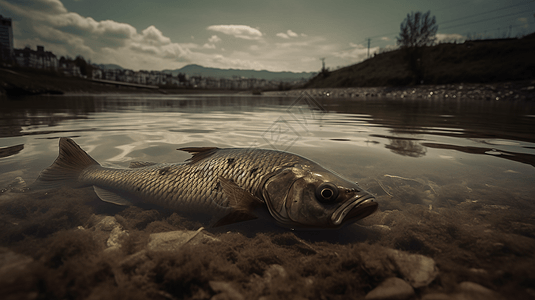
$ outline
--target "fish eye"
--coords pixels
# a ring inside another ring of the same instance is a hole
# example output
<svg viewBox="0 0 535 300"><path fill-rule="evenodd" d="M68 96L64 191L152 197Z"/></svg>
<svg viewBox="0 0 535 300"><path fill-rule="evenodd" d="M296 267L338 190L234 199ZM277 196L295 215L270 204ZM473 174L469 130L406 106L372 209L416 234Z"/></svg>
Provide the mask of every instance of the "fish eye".
<svg viewBox="0 0 535 300"><path fill-rule="evenodd" d="M316 190L316 191L315 195L317 200L321 202L331 202L335 200L338 196L338 189L334 184L330 183L322 183Z"/></svg>

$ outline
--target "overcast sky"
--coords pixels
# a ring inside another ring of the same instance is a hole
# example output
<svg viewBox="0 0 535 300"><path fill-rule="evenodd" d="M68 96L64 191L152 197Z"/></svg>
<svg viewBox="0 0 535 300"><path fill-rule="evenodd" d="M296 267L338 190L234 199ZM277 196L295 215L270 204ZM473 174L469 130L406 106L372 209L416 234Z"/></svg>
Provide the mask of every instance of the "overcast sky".
<svg viewBox="0 0 535 300"><path fill-rule="evenodd" d="M367 1L283 0L243 1L125 0L0 0L0 15L12 18L15 48L43 46L57 55L81 56L95 63L113 63L135 70L151 70L176 69L188 64L199 64L207 67L286 71L317 71L322 68L320 58L325 57L326 66L331 69L356 63L366 58L369 38L371 53L386 48L395 47L400 24L410 11L431 11L439 25L437 38L463 40L467 35L491 37L515 36L535 32L535 0L479 0L423 1L387 0Z"/></svg>

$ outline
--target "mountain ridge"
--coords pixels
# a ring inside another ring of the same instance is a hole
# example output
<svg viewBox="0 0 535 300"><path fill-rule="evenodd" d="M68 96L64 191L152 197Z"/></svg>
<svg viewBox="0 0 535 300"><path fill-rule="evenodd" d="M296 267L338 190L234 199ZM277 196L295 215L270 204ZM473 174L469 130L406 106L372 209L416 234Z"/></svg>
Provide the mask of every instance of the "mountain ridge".
<svg viewBox="0 0 535 300"><path fill-rule="evenodd" d="M238 77L253 78L269 80L275 80L290 81L310 78L315 74L312 72L296 72L284 71L276 72L264 70L230 69L226 69L206 67L196 64L189 64L179 69L171 70L168 69L161 71L173 74L175 76L180 73L192 76L214 77L221 78L229 78Z"/></svg>
<svg viewBox="0 0 535 300"><path fill-rule="evenodd" d="M174 76L176 76L180 73L190 76L196 76L220 78L226 78L230 79L236 77L251 78L280 81L292 81L305 79L306 80L310 79L316 73L312 72L299 72L281 71L277 72L265 70L237 69L226 69L206 67L196 64L190 64L178 69L173 70L169 69L162 70L163 73L170 73ZM124 70L124 68L116 64L97 64L95 65L104 70L109 69L117 69Z"/></svg>

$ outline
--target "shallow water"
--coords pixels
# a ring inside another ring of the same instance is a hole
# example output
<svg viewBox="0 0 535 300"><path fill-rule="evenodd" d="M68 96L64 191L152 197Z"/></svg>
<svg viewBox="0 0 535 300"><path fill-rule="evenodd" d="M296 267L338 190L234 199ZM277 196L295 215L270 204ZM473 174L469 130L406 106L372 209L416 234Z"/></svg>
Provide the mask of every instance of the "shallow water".
<svg viewBox="0 0 535 300"><path fill-rule="evenodd" d="M535 103L527 101L492 101L457 99L386 99L372 98L350 99L312 98L306 95L296 98L238 95L99 95L91 96L34 97L17 99L0 99L0 190L19 176L31 184L40 171L51 164L58 154L58 137L71 137L96 160L104 165L128 167L130 161L181 162L191 156L175 149L188 146L257 147L290 151L307 157L357 182L376 196L380 211L359 223L363 225L382 225L391 229L389 234L362 234L349 230L332 233L295 233L305 240L343 244L366 241L387 247L428 255L443 263L442 268L452 270L463 266L489 270L495 262L506 261L511 265L503 267L512 272L525 265L533 265L533 243L535 224ZM262 231L265 224L260 223L248 234L246 228L250 223L232 225L217 233L233 230L246 232L250 237ZM493 283L496 290L523 288L519 278L516 285ZM18 242L21 238L3 237L3 246ZM454 289L446 279L442 278L440 290ZM63 192L50 196L62 199L73 195ZM86 189L76 193L94 197L92 190ZM486 280L494 280L502 275L495 273ZM44 236L24 230L23 235ZM2 221L9 225L17 223L10 219ZM371 284L355 295L371 289ZM14 194L6 192L0 199ZM269 231L278 231L271 227L264 227ZM471 278L463 272L462 279ZM533 276L523 281L529 284Z"/></svg>
<svg viewBox="0 0 535 300"><path fill-rule="evenodd" d="M179 152L176 148L189 146L250 147L272 148L298 153L363 184L379 196L385 194L394 200L438 206L447 205L452 201L464 201L478 188L485 188L490 198L480 199L499 205L511 205L514 200L510 195L532 195L535 190L532 184L535 177L535 105L531 102L515 102L423 99L370 99L364 100L314 99L305 95L299 98L201 95L190 96L146 95L115 95L109 96L35 97L26 99L4 100L0 103L0 147L23 145L22 150L0 159L0 188L19 176L28 182L33 181L41 170L51 164L57 155L57 137L71 137L96 160L104 164L127 167L130 161L179 162L188 158L190 154ZM413 194L405 195L402 187L410 188Z"/></svg>

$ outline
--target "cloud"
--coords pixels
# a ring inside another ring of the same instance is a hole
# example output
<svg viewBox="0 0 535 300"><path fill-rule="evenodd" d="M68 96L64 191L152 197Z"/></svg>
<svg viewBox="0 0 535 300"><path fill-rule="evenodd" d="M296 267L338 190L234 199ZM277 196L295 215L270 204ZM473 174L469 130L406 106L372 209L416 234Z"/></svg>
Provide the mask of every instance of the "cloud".
<svg viewBox="0 0 535 300"><path fill-rule="evenodd" d="M287 32L288 36L292 37L296 37L299 35L291 30L288 30Z"/></svg>
<svg viewBox="0 0 535 300"><path fill-rule="evenodd" d="M275 35L284 39L289 39L293 37L297 37L300 35L288 29L286 33L278 33ZM305 37L308 35L304 34L301 34L301 36Z"/></svg>
<svg viewBox="0 0 535 300"><path fill-rule="evenodd" d="M216 48L215 44L222 41L217 35L213 35L208 39L208 43L205 43L202 47L202 48L207 49L216 49Z"/></svg>
<svg viewBox="0 0 535 300"><path fill-rule="evenodd" d="M211 36L208 40L208 42L214 44L218 42L221 42L222 41L221 38L220 38L216 35Z"/></svg>
<svg viewBox="0 0 535 300"><path fill-rule="evenodd" d="M356 60L352 51L340 51L348 45L340 45L320 36L312 36L288 30L274 36L266 36L258 29L243 25L216 25L205 27L206 31L195 33L195 37L189 33L184 33L184 42L179 42L153 25L138 30L130 24L109 20L98 21L88 16L84 16L67 10L60 0L0 0L2 15L13 18L15 47L20 48L28 45L34 49L38 45L45 45L45 50L54 52L58 57L67 55L73 57L80 55L96 63L114 63L133 70L158 70L179 68L191 62L209 67L224 68L264 69L275 71L318 71L321 67L320 57L327 57L328 65L338 65ZM222 34L228 35L244 41L233 40L230 44Z"/></svg>
<svg viewBox="0 0 535 300"><path fill-rule="evenodd" d="M347 60L352 63L356 63L367 59L368 55L368 47L360 44L349 43L352 48L347 50L338 51L333 53L333 56ZM369 54L372 55L380 51L380 47L370 47L369 50Z"/></svg>
<svg viewBox="0 0 535 300"><path fill-rule="evenodd" d="M388 37L381 37L380 40L385 41L389 41L392 40Z"/></svg>
<svg viewBox="0 0 535 300"><path fill-rule="evenodd" d="M246 25L213 25L208 27L207 26L207 30L217 31L225 34L235 36L233 37L249 40L257 40L262 38L263 34L259 30Z"/></svg>
<svg viewBox="0 0 535 300"><path fill-rule="evenodd" d="M442 42L446 43L451 42L461 42L465 40L466 38L465 36L458 34L441 34L437 33L436 36L437 42Z"/></svg>
<svg viewBox="0 0 535 300"><path fill-rule="evenodd" d="M192 54L192 49L202 49L197 44L189 43L182 44L174 43L157 28L152 25L139 32L132 25L111 20L97 21L90 17L85 17L73 12L69 12L59 0L34 0L30 1L10 0L0 0L0 5L3 9L3 14L8 15L14 19L14 25L15 47L19 48L29 45L34 48L38 45L44 45L48 51L52 51L58 56L72 56L81 55L90 60L106 63L116 63L126 68L139 69L156 69L168 67L174 64L178 67L191 60ZM211 37L214 41L218 38Z"/></svg>

